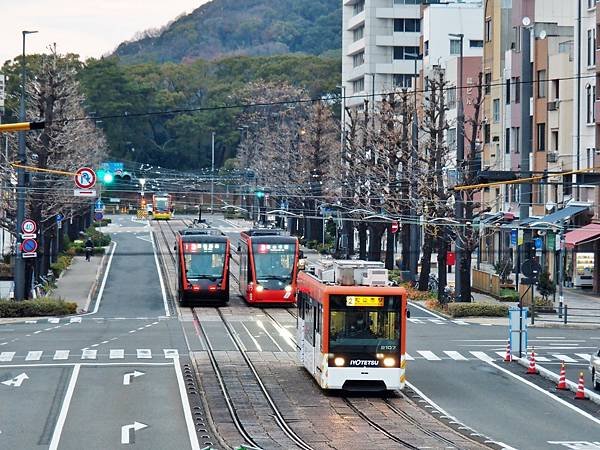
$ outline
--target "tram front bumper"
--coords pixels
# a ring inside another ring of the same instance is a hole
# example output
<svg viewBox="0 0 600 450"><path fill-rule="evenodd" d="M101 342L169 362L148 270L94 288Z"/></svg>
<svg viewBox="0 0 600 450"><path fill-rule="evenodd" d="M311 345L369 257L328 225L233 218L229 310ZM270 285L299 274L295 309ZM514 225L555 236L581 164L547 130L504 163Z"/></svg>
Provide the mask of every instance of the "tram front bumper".
<svg viewBox="0 0 600 450"><path fill-rule="evenodd" d="M341 389L351 391L368 391L395 390L404 388L404 369L398 368L362 367L328 367L324 379L324 387L328 389Z"/></svg>

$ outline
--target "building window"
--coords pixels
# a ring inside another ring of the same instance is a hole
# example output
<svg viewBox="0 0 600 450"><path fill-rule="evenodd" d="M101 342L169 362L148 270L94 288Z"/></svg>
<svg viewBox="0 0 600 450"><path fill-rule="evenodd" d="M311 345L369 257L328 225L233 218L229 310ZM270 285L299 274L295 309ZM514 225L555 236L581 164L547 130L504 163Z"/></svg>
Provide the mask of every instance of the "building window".
<svg viewBox="0 0 600 450"><path fill-rule="evenodd" d="M498 123L500 119L500 100L498 99L493 99L493 121L494 123Z"/></svg>
<svg viewBox="0 0 600 450"><path fill-rule="evenodd" d="M411 88L412 86L412 79L415 75L401 74L394 74L393 77L393 81L394 87L403 88Z"/></svg>
<svg viewBox="0 0 600 450"><path fill-rule="evenodd" d="M558 152L559 140L559 131L557 130L552 130L551 133L551 147L553 152Z"/></svg>
<svg viewBox="0 0 600 450"><path fill-rule="evenodd" d="M505 94L506 100L505 102L507 105L510 104L511 98L511 83L510 79L507 79L505 83Z"/></svg>
<svg viewBox="0 0 600 450"><path fill-rule="evenodd" d="M355 42L363 38L364 36L364 26L361 26L353 30L353 41Z"/></svg>
<svg viewBox="0 0 600 450"><path fill-rule="evenodd" d="M514 94L515 102L516 104L520 103L521 90L520 77L515 77L513 78L514 90Z"/></svg>
<svg viewBox="0 0 600 450"><path fill-rule="evenodd" d="M353 67L355 68L364 64L364 51L362 52L360 52L353 55Z"/></svg>
<svg viewBox="0 0 600 450"><path fill-rule="evenodd" d="M593 9L596 5L597 0L587 0L587 8L589 9Z"/></svg>
<svg viewBox="0 0 600 450"><path fill-rule="evenodd" d="M489 18L485 20L485 22L484 37L486 42L491 42L493 35L492 37L493 32L492 27L492 20L493 19Z"/></svg>
<svg viewBox="0 0 600 450"><path fill-rule="evenodd" d="M451 151L456 151L457 149L456 132L456 128L449 128L447 132L447 137L448 149Z"/></svg>
<svg viewBox="0 0 600 450"><path fill-rule="evenodd" d="M394 32L420 32L420 19L414 19L409 18L405 19L394 19Z"/></svg>
<svg viewBox="0 0 600 450"><path fill-rule="evenodd" d="M395 46L394 49L394 54L393 56L394 60L412 60L419 59L419 47L415 46Z"/></svg>
<svg viewBox="0 0 600 450"><path fill-rule="evenodd" d="M540 151L545 151L546 135L546 124L544 123L541 123L537 124L537 150Z"/></svg>
<svg viewBox="0 0 600 450"><path fill-rule="evenodd" d="M429 42L428 40L424 42L424 52L425 56L428 56L429 54Z"/></svg>
<svg viewBox="0 0 600 450"><path fill-rule="evenodd" d="M492 74L488 72L484 74L484 94L489 95L491 92L491 88Z"/></svg>
<svg viewBox="0 0 600 450"><path fill-rule="evenodd" d="M447 105L448 109L455 109L456 107L456 88L449 88L447 91Z"/></svg>
<svg viewBox="0 0 600 450"><path fill-rule="evenodd" d="M422 3L422 0L394 0L394 4L402 4L413 5L417 5Z"/></svg>
<svg viewBox="0 0 600 450"><path fill-rule="evenodd" d="M552 97L554 100L558 100L560 96L560 86L559 79L556 79L552 80Z"/></svg>
<svg viewBox="0 0 600 450"><path fill-rule="evenodd" d="M483 40L470 40L469 43L470 48L483 48Z"/></svg>
<svg viewBox="0 0 600 450"><path fill-rule="evenodd" d="M356 93L362 92L365 89L364 78L359 78L361 79L354 80L352 83L353 92Z"/></svg>
<svg viewBox="0 0 600 450"><path fill-rule="evenodd" d="M595 98L595 86L587 85L586 88L586 114L587 124L591 124L595 122L594 102Z"/></svg>
<svg viewBox="0 0 600 450"><path fill-rule="evenodd" d="M491 129L490 124L486 123L483 127L483 133L484 143L490 143L491 141Z"/></svg>
<svg viewBox="0 0 600 450"><path fill-rule="evenodd" d="M510 154L510 146L511 140L510 142L511 135L510 128L506 128L505 131L505 154Z"/></svg>
<svg viewBox="0 0 600 450"><path fill-rule="evenodd" d="M518 127L513 127L511 134L512 134L513 143L514 153L520 153L520 128Z"/></svg>
<svg viewBox="0 0 600 450"><path fill-rule="evenodd" d="M586 151L586 168L590 168L593 167L594 161L594 153L595 149L593 148L587 148Z"/></svg>
<svg viewBox="0 0 600 450"><path fill-rule="evenodd" d="M458 39L451 39L450 42L450 54L453 55L459 55L460 53L461 48L460 43L462 42Z"/></svg>
<svg viewBox="0 0 600 450"><path fill-rule="evenodd" d="M365 3L365 1L363 0L359 0L358 2L353 5L353 12L355 16L363 11L364 11Z"/></svg>
<svg viewBox="0 0 600 450"><path fill-rule="evenodd" d="M596 61L595 60L596 38L596 32L595 28L587 30L587 66L594 66Z"/></svg>
<svg viewBox="0 0 600 450"><path fill-rule="evenodd" d="M537 72L537 94L538 98L545 98L546 96L547 85L546 74L546 70L541 70Z"/></svg>

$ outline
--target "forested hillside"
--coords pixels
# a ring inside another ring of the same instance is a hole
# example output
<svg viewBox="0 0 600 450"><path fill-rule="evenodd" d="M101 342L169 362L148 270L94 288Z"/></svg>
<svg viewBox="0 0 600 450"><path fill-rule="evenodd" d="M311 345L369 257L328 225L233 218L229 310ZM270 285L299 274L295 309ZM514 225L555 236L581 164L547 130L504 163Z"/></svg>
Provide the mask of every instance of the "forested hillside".
<svg viewBox="0 0 600 450"><path fill-rule="evenodd" d="M125 63L166 62L188 62L200 59L211 60L233 55L263 56L284 54L296 52L317 55L324 53L330 50L338 51L341 47L341 10L342 2L338 0L214 0L175 21L162 30L156 30L145 33L145 37L133 42L125 42L116 49L115 54Z"/></svg>

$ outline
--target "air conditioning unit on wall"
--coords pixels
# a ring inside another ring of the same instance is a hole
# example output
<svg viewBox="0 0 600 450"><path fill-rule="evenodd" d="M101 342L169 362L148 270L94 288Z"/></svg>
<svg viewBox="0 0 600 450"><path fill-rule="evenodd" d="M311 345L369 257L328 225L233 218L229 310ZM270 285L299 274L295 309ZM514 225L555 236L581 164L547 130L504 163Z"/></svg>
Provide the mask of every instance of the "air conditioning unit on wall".
<svg viewBox="0 0 600 450"><path fill-rule="evenodd" d="M547 154L547 162L550 163L554 163L558 162L558 152L550 152L548 153Z"/></svg>
<svg viewBox="0 0 600 450"><path fill-rule="evenodd" d="M557 100L553 100L555 101L549 101L547 104L547 110L550 111L555 111L559 109L559 101Z"/></svg>

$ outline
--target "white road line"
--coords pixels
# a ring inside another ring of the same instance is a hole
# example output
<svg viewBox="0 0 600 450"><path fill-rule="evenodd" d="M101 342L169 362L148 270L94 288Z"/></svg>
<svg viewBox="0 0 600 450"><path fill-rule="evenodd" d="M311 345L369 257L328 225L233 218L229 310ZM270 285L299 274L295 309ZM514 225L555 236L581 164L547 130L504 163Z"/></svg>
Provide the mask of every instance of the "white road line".
<svg viewBox="0 0 600 450"><path fill-rule="evenodd" d="M151 349L137 349L137 358L140 359L151 359L152 357Z"/></svg>
<svg viewBox="0 0 600 450"><path fill-rule="evenodd" d="M460 325L470 325L469 323L462 320L452 320L453 323Z"/></svg>
<svg viewBox="0 0 600 450"><path fill-rule="evenodd" d="M0 355L0 362L11 362L15 354L15 352L1 352Z"/></svg>
<svg viewBox="0 0 600 450"><path fill-rule="evenodd" d="M38 361L40 360L43 353L43 351L29 351L25 358L25 361Z"/></svg>
<svg viewBox="0 0 600 450"><path fill-rule="evenodd" d="M434 352L428 351L418 350L417 353L418 353L426 359L429 360L434 361L438 361L442 359L440 358L433 353Z"/></svg>
<svg viewBox="0 0 600 450"><path fill-rule="evenodd" d="M70 351L68 350L56 350L53 357L53 360L67 360L69 356Z"/></svg>
<svg viewBox="0 0 600 450"><path fill-rule="evenodd" d="M71 317L69 323L81 323L82 321L81 317Z"/></svg>
<svg viewBox="0 0 600 450"><path fill-rule="evenodd" d="M36 324L37 322L37 320L27 320L26 319L25 324Z"/></svg>
<svg viewBox="0 0 600 450"><path fill-rule="evenodd" d="M81 359L96 359L97 355L97 350L88 349L84 349L82 353Z"/></svg>
<svg viewBox="0 0 600 450"><path fill-rule="evenodd" d="M414 357L413 357L407 353L405 353L405 359L408 361L414 361Z"/></svg>
<svg viewBox="0 0 600 450"><path fill-rule="evenodd" d="M429 310L411 301L408 302L409 305L427 313L428 314L433 316L437 318L442 320L446 320L445 318L432 312Z"/></svg>
<svg viewBox="0 0 600 450"><path fill-rule="evenodd" d="M440 325L441 325L445 324L447 321L439 319L430 319L432 318L428 319L429 322L434 323Z"/></svg>
<svg viewBox="0 0 600 450"><path fill-rule="evenodd" d="M54 324L59 323L60 318L50 318L49 317L48 322Z"/></svg>
<svg viewBox="0 0 600 450"><path fill-rule="evenodd" d="M242 326L246 331L248 335L253 342L259 352L263 352L262 348L258 342L255 338L250 332L244 324L243 322L240 322Z"/></svg>
<svg viewBox="0 0 600 450"><path fill-rule="evenodd" d="M58 446L68 411L80 370L81 366L80 364L75 364L73 370L62 405L52 437L49 448L49 450L56 450Z"/></svg>
<svg viewBox="0 0 600 450"><path fill-rule="evenodd" d="M548 358L543 356L537 356L536 354L536 361L541 362L549 362L552 360Z"/></svg>
<svg viewBox="0 0 600 450"><path fill-rule="evenodd" d="M268 331L265 326L261 320L256 320L257 325L262 329L273 342L280 352L284 351L283 350L273 337L271 335Z"/></svg>
<svg viewBox="0 0 600 450"><path fill-rule="evenodd" d="M505 352L499 351L494 352L503 359L504 359L506 355L506 350Z"/></svg>
<svg viewBox="0 0 600 450"><path fill-rule="evenodd" d="M591 356L590 354L576 353L574 354L581 358L587 361L588 363L590 360Z"/></svg>
<svg viewBox="0 0 600 450"><path fill-rule="evenodd" d="M560 354L552 354L553 357L557 359L568 363L573 363L578 361L566 355Z"/></svg>
<svg viewBox="0 0 600 450"><path fill-rule="evenodd" d="M471 354L477 358L481 360L489 363L494 361L494 359L485 353L480 351L470 351Z"/></svg>
<svg viewBox="0 0 600 450"><path fill-rule="evenodd" d="M154 238L153 232L154 231L150 230L150 234L153 251L156 267L158 273L162 296L165 313L166 317L171 315L169 310L167 297L165 288L165 284L163 278L160 268L159 262L156 250L156 246Z"/></svg>
<svg viewBox="0 0 600 450"><path fill-rule="evenodd" d="M104 275L97 297L94 309L91 313L83 314L86 315L95 314L98 312L107 280L114 255L117 245L117 241L112 241L113 247L106 267Z"/></svg>
<svg viewBox="0 0 600 450"><path fill-rule="evenodd" d="M468 359L458 352L456 351L444 351L444 353L454 360L461 361L467 361Z"/></svg>
<svg viewBox="0 0 600 450"><path fill-rule="evenodd" d="M424 322L420 319L416 318L408 318L407 320L413 323L418 323L420 324Z"/></svg>
<svg viewBox="0 0 600 450"><path fill-rule="evenodd" d="M124 359L124 349L110 349L109 355L109 359Z"/></svg>
<svg viewBox="0 0 600 450"><path fill-rule="evenodd" d="M500 371L504 372L509 376L514 378L532 388L556 401L566 407L576 412L594 422L600 425L600 419L593 416L575 406L568 402L554 395L549 391L547 391L531 382L512 372L499 366L492 361L488 361L488 364Z"/></svg>
<svg viewBox="0 0 600 450"><path fill-rule="evenodd" d="M200 446L198 440L188 399L185 388L185 385L178 357L173 359L173 365L175 370L182 406L192 450L200 450Z"/></svg>
<svg viewBox="0 0 600 450"><path fill-rule="evenodd" d="M42 332L42 330L38 330L33 333L34 334L38 334Z"/></svg>
<svg viewBox="0 0 600 450"><path fill-rule="evenodd" d="M172 358L179 358L178 350L176 349L163 349L164 353L164 357L167 359Z"/></svg>

